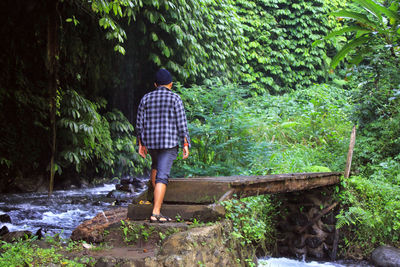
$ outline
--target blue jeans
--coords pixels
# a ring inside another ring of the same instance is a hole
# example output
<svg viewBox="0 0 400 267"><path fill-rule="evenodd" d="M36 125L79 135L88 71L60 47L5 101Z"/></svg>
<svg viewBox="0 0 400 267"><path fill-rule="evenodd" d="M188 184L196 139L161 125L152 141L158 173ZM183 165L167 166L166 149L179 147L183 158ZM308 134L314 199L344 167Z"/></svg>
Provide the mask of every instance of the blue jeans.
<svg viewBox="0 0 400 267"><path fill-rule="evenodd" d="M162 183L167 185L170 173L171 168L174 160L177 158L178 152L178 146L175 147L166 149L149 149L148 151L152 159L152 163L151 168L157 170L156 180L155 183Z"/></svg>

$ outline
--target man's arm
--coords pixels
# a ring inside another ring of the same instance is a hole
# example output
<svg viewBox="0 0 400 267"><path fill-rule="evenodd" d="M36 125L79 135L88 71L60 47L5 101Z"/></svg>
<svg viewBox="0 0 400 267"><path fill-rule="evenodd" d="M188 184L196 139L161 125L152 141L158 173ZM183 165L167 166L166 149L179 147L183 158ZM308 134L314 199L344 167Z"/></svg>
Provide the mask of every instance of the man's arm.
<svg viewBox="0 0 400 267"><path fill-rule="evenodd" d="M184 139L185 141L183 147L183 159L187 159L189 156L189 144L186 137Z"/></svg>
<svg viewBox="0 0 400 267"><path fill-rule="evenodd" d="M183 105L182 101L179 97L179 99L176 103L175 109L177 118L177 127L179 136L183 142L183 159L184 159L188 158L189 154L190 140L188 131L187 122L185 111Z"/></svg>
<svg viewBox="0 0 400 267"><path fill-rule="evenodd" d="M138 111L137 118L136 128L137 140L139 147L139 152L138 150L139 155L145 158L147 154L147 149L142 143L141 139L143 128L144 112L144 108L143 99L142 99L139 105Z"/></svg>
<svg viewBox="0 0 400 267"><path fill-rule="evenodd" d="M138 138L139 146L139 152L138 150L139 155L143 157L144 158L146 158L147 153L147 149L142 143L140 139L141 138Z"/></svg>

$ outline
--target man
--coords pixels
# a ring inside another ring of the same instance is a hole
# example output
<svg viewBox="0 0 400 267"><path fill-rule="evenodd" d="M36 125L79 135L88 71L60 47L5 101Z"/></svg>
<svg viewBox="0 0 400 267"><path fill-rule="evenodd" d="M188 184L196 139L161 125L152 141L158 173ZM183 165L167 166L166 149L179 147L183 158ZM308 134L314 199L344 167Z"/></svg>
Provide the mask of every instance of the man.
<svg viewBox="0 0 400 267"><path fill-rule="evenodd" d="M136 129L139 146L139 153L144 159L148 152L152 159L151 173L150 177L154 190L154 196L153 211L149 221L154 222L168 222L173 220L161 214L161 207L165 194L171 167L178 154L178 149L179 145L183 145L183 160L189 157L189 137L185 112L181 98L175 93L171 91L173 83L171 74L165 69L161 69L156 73L155 80L155 90L145 95L141 101L138 110Z"/></svg>

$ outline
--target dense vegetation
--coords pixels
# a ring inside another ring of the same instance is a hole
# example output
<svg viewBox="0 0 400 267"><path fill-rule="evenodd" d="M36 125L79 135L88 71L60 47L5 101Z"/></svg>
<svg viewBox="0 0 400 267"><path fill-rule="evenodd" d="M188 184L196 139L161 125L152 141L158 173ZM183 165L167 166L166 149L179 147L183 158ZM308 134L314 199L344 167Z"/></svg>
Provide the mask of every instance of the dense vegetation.
<svg viewBox="0 0 400 267"><path fill-rule="evenodd" d="M241 174L246 175L293 172L343 170L352 124L357 125L357 140L352 168L354 176L344 182L340 196L343 210L339 215L338 226L346 233L342 253L347 256L364 257L379 244L399 245L400 217L400 71L400 17L398 1L355 0L344 6L335 1L314 1L258 0L246 1L188 0L148 1L118 0L110 1L64 1L3 1L0 6L8 16L0 16L0 27L8 42L1 42L0 63L4 70L0 76L0 180L3 185L11 185L16 176L34 180L40 175L56 172L55 183L71 177L92 180L97 177L118 177L139 172L149 166L149 162L141 160L135 152L134 123L138 100L151 88L153 71L160 67L171 69L177 81L175 88L181 95L186 107L192 141L191 157L186 161L177 161L172 173L176 176L219 175ZM246 240L258 241L272 235L270 218L263 215L270 207L268 198L246 200L242 210L227 204L232 213L252 214L253 219L236 222L247 225L253 230L241 235ZM230 215L232 220L241 216ZM255 202L264 204L261 209Z"/></svg>

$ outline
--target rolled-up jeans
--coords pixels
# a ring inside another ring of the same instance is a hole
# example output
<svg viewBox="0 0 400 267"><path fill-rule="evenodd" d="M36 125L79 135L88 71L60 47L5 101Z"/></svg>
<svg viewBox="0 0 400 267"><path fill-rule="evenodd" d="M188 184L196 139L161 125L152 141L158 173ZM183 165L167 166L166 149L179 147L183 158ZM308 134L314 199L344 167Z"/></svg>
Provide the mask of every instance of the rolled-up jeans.
<svg viewBox="0 0 400 267"><path fill-rule="evenodd" d="M155 183L162 183L167 185L170 173L171 168L174 160L177 158L178 152L178 146L176 146L176 147L164 149L149 149L148 151L152 159L152 163L151 168L157 170L156 179Z"/></svg>

